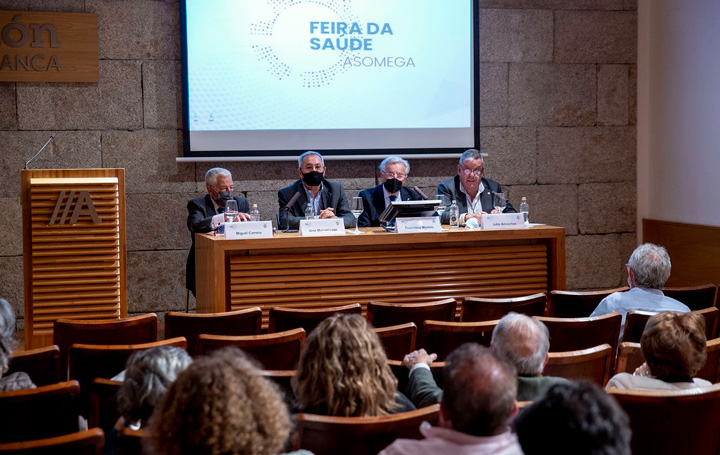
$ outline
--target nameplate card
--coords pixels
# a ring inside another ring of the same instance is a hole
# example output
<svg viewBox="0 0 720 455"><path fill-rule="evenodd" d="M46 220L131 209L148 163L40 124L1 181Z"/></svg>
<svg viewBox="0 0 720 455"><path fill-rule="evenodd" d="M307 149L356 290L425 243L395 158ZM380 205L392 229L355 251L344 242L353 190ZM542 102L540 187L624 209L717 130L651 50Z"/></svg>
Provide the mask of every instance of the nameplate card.
<svg viewBox="0 0 720 455"><path fill-rule="evenodd" d="M481 217L481 229L487 230L516 229L525 228L523 213L504 213L502 214L486 214Z"/></svg>
<svg viewBox="0 0 720 455"><path fill-rule="evenodd" d="M441 232L442 228L440 222L440 217L411 217L407 218L396 218L395 220L397 233L414 233L437 232Z"/></svg>
<svg viewBox="0 0 720 455"><path fill-rule="evenodd" d="M345 234L344 222L342 218L328 218L324 219L320 219L300 220L299 231L300 236L341 236Z"/></svg>
<svg viewBox="0 0 720 455"><path fill-rule="evenodd" d="M246 222L237 222L225 223L225 239L248 239L269 238L273 237L272 223L269 221L250 221Z"/></svg>

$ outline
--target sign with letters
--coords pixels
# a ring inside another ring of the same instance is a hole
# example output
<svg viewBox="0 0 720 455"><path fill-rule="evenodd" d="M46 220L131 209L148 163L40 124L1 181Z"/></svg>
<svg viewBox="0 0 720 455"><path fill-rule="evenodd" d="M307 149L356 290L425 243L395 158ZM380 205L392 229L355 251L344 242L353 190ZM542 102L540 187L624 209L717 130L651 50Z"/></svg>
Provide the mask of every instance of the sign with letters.
<svg viewBox="0 0 720 455"><path fill-rule="evenodd" d="M54 209L49 222L49 225L59 224L60 225L68 224L73 225L78 223L80 216L89 216L94 224L100 224L101 220L96 209L91 196L88 190L60 190ZM70 219L67 218L70 213Z"/></svg>
<svg viewBox="0 0 720 455"><path fill-rule="evenodd" d="M97 14L79 13L0 11L0 81L35 82L99 82L98 22Z"/></svg>
<svg viewBox="0 0 720 455"><path fill-rule="evenodd" d="M345 235L344 222L342 218L331 218L327 219L320 219L300 220L299 231L300 236L334 236Z"/></svg>
<svg viewBox="0 0 720 455"><path fill-rule="evenodd" d="M515 229L525 228L523 213L503 213L501 214L484 214L481 218L481 229L486 230Z"/></svg>
<svg viewBox="0 0 720 455"><path fill-rule="evenodd" d="M441 232L442 228L440 222L440 217L410 217L406 218L396 218L395 220L397 233L414 233L437 232Z"/></svg>
<svg viewBox="0 0 720 455"><path fill-rule="evenodd" d="M245 222L239 222L225 223L225 239L248 239L269 238L273 238L272 223L268 221L249 221Z"/></svg>

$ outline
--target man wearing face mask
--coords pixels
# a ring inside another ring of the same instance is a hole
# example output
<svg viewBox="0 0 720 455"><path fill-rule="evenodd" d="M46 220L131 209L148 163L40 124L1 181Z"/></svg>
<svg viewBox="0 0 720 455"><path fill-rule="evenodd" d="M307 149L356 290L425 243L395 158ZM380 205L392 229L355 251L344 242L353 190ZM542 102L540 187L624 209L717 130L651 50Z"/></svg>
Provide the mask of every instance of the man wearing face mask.
<svg viewBox="0 0 720 455"><path fill-rule="evenodd" d="M309 151L302 154L298 159L298 174L300 179L291 185L278 191L278 197L280 224L282 228L298 229L300 220L305 219L305 209L310 203L315 218L342 218L346 228L355 226L355 219L349 207L345 193L340 183L329 181L324 178L326 170L322 156L318 152ZM289 208L287 206L296 195L298 196Z"/></svg>
<svg viewBox="0 0 720 455"><path fill-rule="evenodd" d="M380 226L379 217L385 209L394 201L400 201L419 200L422 198L414 191L404 187L405 182L409 173L410 167L409 162L398 156L389 156L380 163L379 167L381 174L382 183L374 188L366 189L361 192L359 196L363 198L364 210L360 216L357 224L361 227Z"/></svg>
<svg viewBox="0 0 720 455"><path fill-rule="evenodd" d="M224 221L224 208L228 200L233 199L237 201L239 213L234 221L246 221L250 220L248 200L243 197L234 197L233 192L233 182L231 173L227 170L222 168L213 168L207 171L205 178L207 194L203 197L191 200L187 205L188 212L187 225L191 234L192 244L186 266L186 288L195 295L195 233L206 233L216 230Z"/></svg>

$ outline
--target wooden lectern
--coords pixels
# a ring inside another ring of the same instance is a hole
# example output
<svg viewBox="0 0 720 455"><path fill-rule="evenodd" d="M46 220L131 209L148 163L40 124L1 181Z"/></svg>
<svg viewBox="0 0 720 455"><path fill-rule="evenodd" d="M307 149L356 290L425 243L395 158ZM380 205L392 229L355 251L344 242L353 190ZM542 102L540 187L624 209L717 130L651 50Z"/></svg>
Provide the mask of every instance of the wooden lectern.
<svg viewBox="0 0 720 455"><path fill-rule="evenodd" d="M126 272L125 198L124 169L47 169L21 171L22 191L25 334L26 350L53 344L53 322L59 318L92 319L127 317Z"/></svg>

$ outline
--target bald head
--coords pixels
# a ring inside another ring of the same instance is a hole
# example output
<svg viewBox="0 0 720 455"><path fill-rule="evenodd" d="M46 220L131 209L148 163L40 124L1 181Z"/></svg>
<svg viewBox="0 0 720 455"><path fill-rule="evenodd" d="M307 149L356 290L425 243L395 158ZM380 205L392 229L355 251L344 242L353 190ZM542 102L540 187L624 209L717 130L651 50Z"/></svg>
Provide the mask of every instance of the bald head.
<svg viewBox="0 0 720 455"><path fill-rule="evenodd" d="M542 322L522 314L511 312L500 320L493 332L491 343L493 350L497 356L507 361L515 367L519 375L530 376L538 375L542 373L549 348L549 333L547 328Z"/></svg>

